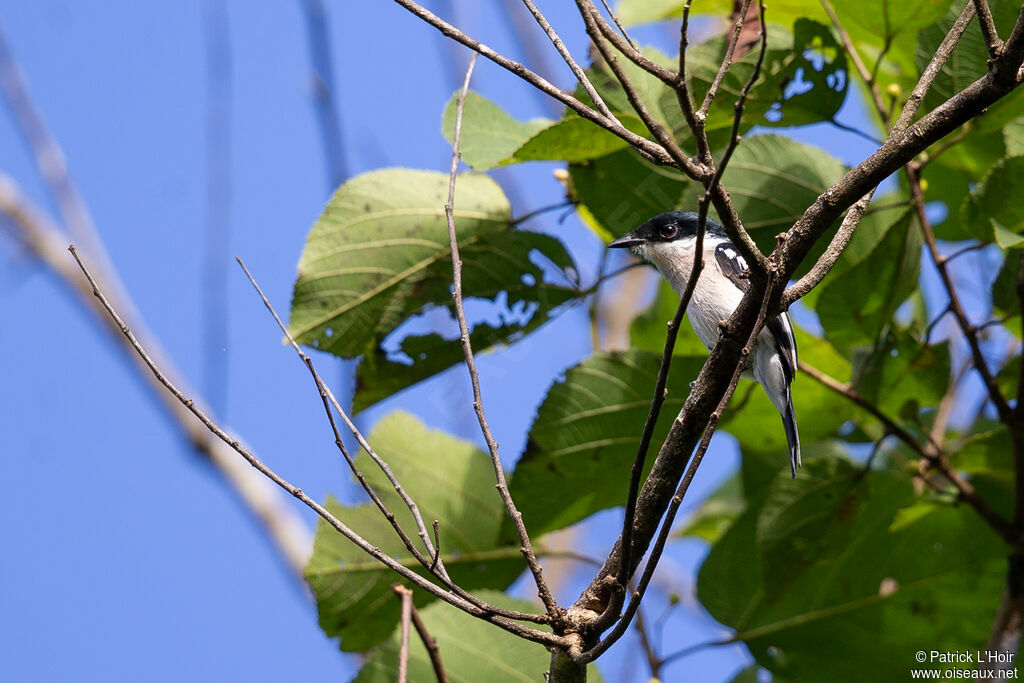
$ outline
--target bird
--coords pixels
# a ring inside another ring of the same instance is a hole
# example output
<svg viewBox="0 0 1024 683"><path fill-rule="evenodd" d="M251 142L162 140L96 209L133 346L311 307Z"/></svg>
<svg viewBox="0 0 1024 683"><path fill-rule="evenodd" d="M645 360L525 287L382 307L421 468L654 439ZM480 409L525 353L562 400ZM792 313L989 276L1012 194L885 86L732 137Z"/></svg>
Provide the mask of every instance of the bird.
<svg viewBox="0 0 1024 683"><path fill-rule="evenodd" d="M748 265L718 222L707 217L703 247L703 267L697 281L686 314L697 337L710 351L719 338L720 323L729 319L750 286ZM787 439L792 477L802 465L800 443L792 398L791 386L798 368L797 349L792 325L787 312L767 320L758 336L755 347L742 376L758 381L781 415ZM655 266L678 294L682 296L693 268L699 217L693 211L670 211L655 216L636 229L609 243L608 248L628 248L636 255Z"/></svg>

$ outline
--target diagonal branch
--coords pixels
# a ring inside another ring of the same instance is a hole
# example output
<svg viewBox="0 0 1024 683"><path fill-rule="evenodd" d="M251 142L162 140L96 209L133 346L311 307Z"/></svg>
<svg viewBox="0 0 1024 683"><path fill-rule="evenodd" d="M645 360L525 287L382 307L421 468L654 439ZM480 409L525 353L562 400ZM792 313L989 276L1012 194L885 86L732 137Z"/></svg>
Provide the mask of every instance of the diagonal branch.
<svg viewBox="0 0 1024 683"><path fill-rule="evenodd" d="M578 64L545 17L536 6L532 0L522 0L537 22L545 32L554 46L598 109L607 119L617 124L622 125L608 107L584 71Z"/></svg>
<svg viewBox="0 0 1024 683"><path fill-rule="evenodd" d="M507 512L515 527L521 546L521 551L534 578L538 594L549 616L555 619L560 613L560 609L554 599L542 575L542 569L536 557L521 515L509 493L497 443L489 427L484 411L478 373L472 349L469 330L464 311L462 289L462 263L459 252L454 215L455 186L460 158L459 144L465 100L476 59L475 53L469 64L457 104L449 185L448 198L445 208L453 270L453 302L460 330L461 343L474 397L473 406L491 457L499 494Z"/></svg>
<svg viewBox="0 0 1024 683"><path fill-rule="evenodd" d="M990 7L989 6L987 0L973 0L973 5L978 15L980 28L983 35L990 58L994 58L998 57L1003 47L1003 43L999 37L994 22Z"/></svg>
<svg viewBox="0 0 1024 683"><path fill-rule="evenodd" d="M470 37L449 23L441 19L412 0L394 0L400 5L424 21L437 29L444 35L462 44L521 78L546 94L561 102L584 118L593 122L626 141L647 159L659 165L674 165L674 160L662 146L630 131L620 124L609 119L571 95L564 92L522 64L503 56L489 47Z"/></svg>
<svg viewBox="0 0 1024 683"><path fill-rule="evenodd" d="M68 248L77 262L93 294L131 347L158 382L208 430L261 474L311 509L352 543L398 575L438 598L476 617L483 619L525 639L555 647L567 647L566 640L560 636L530 628L482 609L461 597L438 586L402 564L360 536L313 499L279 475L255 456L243 445L214 422L197 403L182 392L163 372L109 302L90 272L80 258L75 247Z"/></svg>
<svg viewBox="0 0 1024 683"><path fill-rule="evenodd" d="M651 133L672 158L676 166L690 177L696 179L706 178L706 173L689 158L678 145L670 132L655 119L647 108L616 56L609 48L600 31L595 18L598 13L591 0L576 0L577 6L586 26L586 30L593 43L619 82L630 104Z"/></svg>

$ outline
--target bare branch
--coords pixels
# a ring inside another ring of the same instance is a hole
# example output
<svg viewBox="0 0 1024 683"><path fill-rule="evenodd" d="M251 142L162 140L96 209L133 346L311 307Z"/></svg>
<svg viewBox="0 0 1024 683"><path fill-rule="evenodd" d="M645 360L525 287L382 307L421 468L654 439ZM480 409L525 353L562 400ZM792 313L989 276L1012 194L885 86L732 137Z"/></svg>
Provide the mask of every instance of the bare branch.
<svg viewBox="0 0 1024 683"><path fill-rule="evenodd" d="M541 13L532 0L522 0L537 22L545 32L574 75L602 114L609 120L618 125L622 125L608 107L584 71L577 63L559 36L550 25L545 16Z"/></svg>
<svg viewBox="0 0 1024 683"><path fill-rule="evenodd" d="M822 281L838 260L846 248L861 220L865 214L877 187L872 187L869 192L859 199L848 211L836 234L822 255L811 269L801 278L785 291L782 305L785 309L794 302L807 294Z"/></svg>
<svg viewBox="0 0 1024 683"><path fill-rule="evenodd" d="M444 35L464 45L479 54L494 62L575 111L582 117L591 121L626 141L639 152L654 163L662 165L674 165L674 160L662 146L630 131L621 125L608 119L599 112L586 105L571 95L561 90L523 65L499 54L489 47L471 38L455 27L441 19L412 0L394 0L400 5L427 23L436 28Z"/></svg>
<svg viewBox="0 0 1024 683"><path fill-rule="evenodd" d="M406 567L361 537L325 508L267 466L238 441L226 432L207 415L194 400L185 395L163 372L108 301L73 246L69 248L78 263L94 295L133 349L158 382L214 435L265 477L307 506L351 542L386 567L418 587L473 616L483 619L525 639L555 647L567 647L567 641L562 637L530 628L478 607L462 597L445 590Z"/></svg>
<svg viewBox="0 0 1024 683"><path fill-rule="evenodd" d="M918 168L908 164L907 173L919 224L927 246L949 297L949 306L970 348L974 364L999 415L1002 422L1012 428L1014 424L1013 410L1003 395L993 374L989 368L981 349L978 334L978 328L971 323L961 302L947 264L940 253L936 239L925 211L923 193L921 189Z"/></svg>
<svg viewBox="0 0 1024 683"><path fill-rule="evenodd" d="M428 653L435 676L438 683L448 683L448 678L441 658L438 644L436 639L431 636L420 616L414 602L410 601L410 605L412 622L420 639Z"/></svg>
<svg viewBox="0 0 1024 683"><path fill-rule="evenodd" d="M575 0L583 19L588 34L601 55L619 82L630 104L648 129L674 161L674 165L692 178L699 180L706 177L707 173L687 156L677 144L670 131L666 130L651 114L613 52L609 48L602 35L595 19L597 11L591 0Z"/></svg>
<svg viewBox="0 0 1024 683"><path fill-rule="evenodd" d="M92 294L92 288L82 274L67 257L65 239L60 229L26 198L13 180L0 173L0 212L10 217L13 226L20 230L18 237L80 301L83 305L126 351L140 377L188 442L213 465L229 486L257 519L295 577L300 579L312 546L312 537L306 524L286 503L285 499L263 478L237 459L231 449L216 439L170 394L153 378ZM185 386L179 372L151 341L153 358L178 385ZM135 318L131 323L142 339L152 339L141 318ZM106 288L107 273L100 267L94 277ZM120 291L113 287L109 296L120 306ZM125 310L132 311L134 307L126 303ZM202 406L201 399L195 401Z"/></svg>
<svg viewBox="0 0 1024 683"><path fill-rule="evenodd" d="M694 104L691 98L686 75L686 54L689 42L688 34L690 9L692 0L686 0L683 9L680 30L679 52L678 59L679 69L675 81L672 85L676 93L677 101L695 141L697 156L702 162L707 163L711 160L711 155L706 134L698 134L702 131L698 126Z"/></svg>
<svg viewBox="0 0 1024 683"><path fill-rule="evenodd" d="M990 58L994 59L998 57L1003 47L1003 43L999 37L994 22L991 10L986 0L973 0L973 5L978 15L980 28L983 35Z"/></svg>
<svg viewBox="0 0 1024 683"><path fill-rule="evenodd" d="M973 5L968 4L950 30L925 68L892 128L886 144L894 137L906 132L931 86L955 48L974 13ZM835 264L860 222L877 186L870 186L869 192L860 198L848 212L839 230L826 250L807 274L785 292L781 304L785 309L820 283ZM879 115L885 117L884 105L880 105ZM840 31L838 19L834 19ZM851 44L848 51L853 49Z"/></svg>
<svg viewBox="0 0 1024 683"><path fill-rule="evenodd" d="M397 584L391 587L400 600L401 605L400 618L400 641L398 659L398 683L407 683L408 677L409 651L409 641L413 604L412 599L413 595L412 590Z"/></svg>
<svg viewBox="0 0 1024 683"><path fill-rule="evenodd" d="M339 122L337 100L337 91L334 86L333 65L331 53L330 36L327 25L325 8L322 0L302 0L310 52L313 90L313 102L323 142L323 150L327 173L328 190L332 191L342 183L348 175L345 162L342 132Z"/></svg>
<svg viewBox="0 0 1024 683"><path fill-rule="evenodd" d="M457 104L453 141L453 150L447 202L445 208L453 269L453 301L460 330L461 342L471 382L474 400L473 405L479 424L490 454L497 484L497 488L506 510L516 529L522 553L533 576L539 596L549 616L555 619L560 614L560 610L543 578L542 569L535 555L521 515L509 493L497 443L489 427L484 411L478 373L471 345L470 334L464 311L462 289L462 263L459 252L454 215L455 186L460 158L459 144L465 100L476 59L475 53L469 64Z"/></svg>
<svg viewBox="0 0 1024 683"><path fill-rule="evenodd" d="M702 104L696 113L696 119L702 131L711 105L717 93L725 74L731 66L734 53L751 0L744 0L733 29L732 37L728 43L726 53L720 66L706 94Z"/></svg>

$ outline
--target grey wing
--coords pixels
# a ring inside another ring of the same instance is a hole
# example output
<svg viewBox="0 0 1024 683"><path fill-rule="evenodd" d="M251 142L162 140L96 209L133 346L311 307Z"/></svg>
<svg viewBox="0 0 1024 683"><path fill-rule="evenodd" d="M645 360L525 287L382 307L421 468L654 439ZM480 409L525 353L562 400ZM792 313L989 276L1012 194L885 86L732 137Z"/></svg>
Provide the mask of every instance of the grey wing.
<svg viewBox="0 0 1024 683"><path fill-rule="evenodd" d="M796 346L792 325L786 312L766 322L765 327L771 334L776 345L779 349L783 368L786 377L787 383L791 383L796 373L798 364ZM714 248L715 260L720 272L742 291L746 292L750 285L748 268L745 260L729 242L721 242Z"/></svg>

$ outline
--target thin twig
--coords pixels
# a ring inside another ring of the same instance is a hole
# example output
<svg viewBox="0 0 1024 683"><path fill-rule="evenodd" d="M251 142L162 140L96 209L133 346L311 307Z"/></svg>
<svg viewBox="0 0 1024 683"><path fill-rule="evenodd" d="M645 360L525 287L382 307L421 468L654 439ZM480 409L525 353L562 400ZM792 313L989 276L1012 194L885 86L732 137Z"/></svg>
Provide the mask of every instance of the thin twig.
<svg viewBox="0 0 1024 683"><path fill-rule="evenodd" d="M395 515L385 504L359 468L345 446L332 412L326 384L316 370L311 358L300 347L241 258L237 256L236 260L284 334L289 343L307 368L317 388L327 418L333 433L335 446L339 449L350 470L368 496L392 527L407 549L422 566L433 569L433 563L421 553L399 523ZM397 490L403 490L397 479L393 479L392 484ZM409 502L418 515L418 509L410 497ZM427 552L436 555L434 548L428 545ZM442 564L442 578L449 581Z"/></svg>
<svg viewBox="0 0 1024 683"><path fill-rule="evenodd" d="M429 569L433 572L438 563L440 556L439 525L439 520L434 519L432 523L434 535L434 554Z"/></svg>
<svg viewBox="0 0 1024 683"><path fill-rule="evenodd" d="M634 625L639 637L642 649L647 660L651 675L651 679L655 681L661 680L661 668L663 661L658 655L654 644L650 639L647 629L645 614L643 608L638 608Z"/></svg>
<svg viewBox="0 0 1024 683"><path fill-rule="evenodd" d="M615 13L607 0L602 0L602 3L606 11L623 37L634 50L638 50L637 44L630 38L619 18Z"/></svg>
<svg viewBox="0 0 1024 683"><path fill-rule="evenodd" d="M411 605L411 613L412 623L420 639L428 653L435 676L438 683L448 683L448 678L440 655L440 651L437 640L430 634L422 620L416 607L414 602L410 601Z"/></svg>
<svg viewBox="0 0 1024 683"><path fill-rule="evenodd" d="M12 179L0 172L0 212L10 218L11 225L19 230L20 240L77 298L121 347L142 380L189 444L209 461L258 522L294 576L300 580L312 546L312 537L304 520L290 508L279 491L236 457L233 451L214 437L152 376L94 296L90 285L81 272L67 257L65 237L59 227L52 223L46 215L30 202ZM156 361L179 386L186 387L180 374L155 343L147 342ZM94 276L120 309L123 290L116 287L107 288L107 273L100 263ZM142 340L152 339L141 318L128 318ZM126 302L123 310L133 312L135 307ZM203 401L197 397L196 402L202 406Z"/></svg>
<svg viewBox="0 0 1024 683"><path fill-rule="evenodd" d="M733 28L732 37L728 43L725 55L700 107L696 113L697 121L702 130L711 106L723 79L732 64L733 55L742 29L745 18L752 0L743 0L737 19Z"/></svg>
<svg viewBox="0 0 1024 683"><path fill-rule="evenodd" d="M679 68L675 81L671 84L676 94L676 98L682 112L693 137L694 137L697 156L703 163L709 163L712 159L706 133L699 126L697 122L696 113L689 89L686 71L686 56L689 40L688 36L689 18L692 0L686 0L683 8L680 32L678 64Z"/></svg>
<svg viewBox="0 0 1024 683"><path fill-rule="evenodd" d="M400 641L398 657L398 674L397 679L398 683L407 683L408 677L410 628L412 620L413 598L413 591L397 583L391 587L399 598L401 604L400 615Z"/></svg>
<svg viewBox="0 0 1024 683"><path fill-rule="evenodd" d="M1001 391L995 377L989 368L981 349L978 333L979 328L971 323L961 302L947 264L942 259L934 233L924 207L924 200L917 171L912 165L908 165L907 172L912 198L914 199L918 222L930 254L949 298L949 306L969 346L975 367L981 378L1002 422L1011 427L1014 423L1013 411ZM974 6L968 5L972 10Z"/></svg>
<svg viewBox="0 0 1024 683"><path fill-rule="evenodd" d="M694 179L701 179L707 176L705 170L695 164L678 145L671 133L651 114L637 90L604 39L595 17L599 13L591 0L575 0L584 22L588 35L621 86L631 106L657 141L673 160L673 165Z"/></svg>
<svg viewBox="0 0 1024 683"><path fill-rule="evenodd" d="M498 53L489 47L470 37L449 23L441 19L412 0L396 0L394 1L445 35L497 64L573 110L582 117L591 121L626 141L647 159L659 165L674 165L674 160L662 146L630 131L623 126L609 119L571 95L561 90L525 66Z"/></svg>
<svg viewBox="0 0 1024 683"><path fill-rule="evenodd" d="M293 349L311 374L321 398L326 415L333 432L335 444L342 454L354 476L402 541L406 548L419 563L426 568L450 590L481 609L512 619L544 623L548 623L547 615L537 615L499 608L483 601L464 590L453 582L440 555L439 538L439 520L433 520L434 543L431 544L418 506L405 490L386 462L374 450L340 405L330 389L316 370L311 358L301 348L239 256L237 261ZM423 555L398 523L396 516L389 510L354 462L342 440L331 410L332 405L342 418L357 441L382 472L412 514L429 557Z"/></svg>
<svg viewBox="0 0 1024 683"><path fill-rule="evenodd" d="M133 349L160 384L165 388L214 435L222 441L265 477L307 506L351 542L390 570L436 597L474 616L494 624L522 638L550 646L564 648L568 643L563 637L527 627L478 607L464 598L445 590L408 568L361 537L325 508L271 469L217 424L190 398L181 392L178 388L163 372L108 301L78 254L73 245L69 249L82 271L94 295Z"/></svg>
<svg viewBox="0 0 1024 683"><path fill-rule="evenodd" d="M534 553L531 542L520 513L509 493L497 443L489 427L484 411L479 379L471 344L470 334L463 306L462 281L462 262L460 257L454 215L455 186L461 154L459 150L464 105L476 59L475 53L470 61L457 103L453 140L453 149L447 201L445 208L453 270L453 302L460 330L461 343L473 391L473 406L492 461L498 491L507 512L515 527L523 555L534 578L538 593L548 615L554 619L560 614L560 609L554 599L542 575L542 569Z"/></svg>
<svg viewBox="0 0 1024 683"><path fill-rule="evenodd" d="M994 22L991 10L986 0L973 0L973 4L978 15L980 28L983 35L990 58L994 59L998 57L1003 47L1003 43L999 37Z"/></svg>
<svg viewBox="0 0 1024 683"><path fill-rule="evenodd" d="M609 120L621 126L621 124L616 117L608 108L606 104L582 68L580 67L546 18L540 11L532 0L521 0L547 35L549 39L600 112Z"/></svg>

